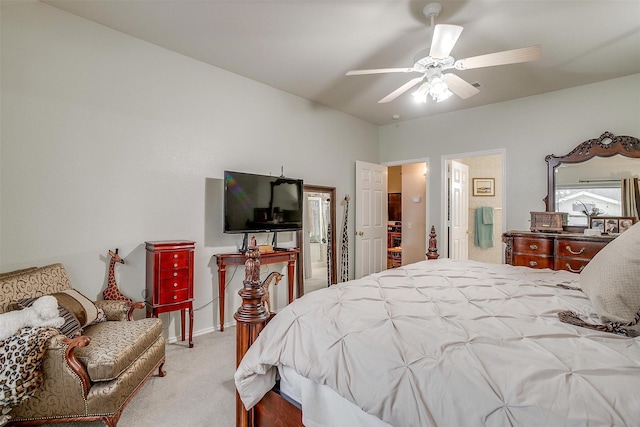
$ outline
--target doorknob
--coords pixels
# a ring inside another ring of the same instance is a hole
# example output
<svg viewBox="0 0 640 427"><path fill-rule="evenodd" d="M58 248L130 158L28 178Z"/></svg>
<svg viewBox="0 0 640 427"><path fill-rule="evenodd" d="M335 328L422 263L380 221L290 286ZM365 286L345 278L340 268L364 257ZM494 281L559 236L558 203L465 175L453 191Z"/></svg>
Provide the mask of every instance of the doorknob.
<svg viewBox="0 0 640 427"><path fill-rule="evenodd" d="M361 231L357 231L359 232L356 232L356 235L362 237L364 234L365 233Z"/></svg>

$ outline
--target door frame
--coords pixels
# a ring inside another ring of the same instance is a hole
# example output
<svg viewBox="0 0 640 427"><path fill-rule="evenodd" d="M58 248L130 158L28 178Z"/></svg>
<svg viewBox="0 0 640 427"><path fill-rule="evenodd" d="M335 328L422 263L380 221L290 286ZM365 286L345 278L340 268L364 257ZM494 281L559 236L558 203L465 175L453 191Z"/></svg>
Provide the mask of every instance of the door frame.
<svg viewBox="0 0 640 427"><path fill-rule="evenodd" d="M445 155L441 155L441 225L442 235L438 242L439 244L439 251L440 257L447 257L449 250L450 237L448 219L447 221L449 208L448 203L448 166L451 160L473 157L481 157L498 154L502 155L502 191L501 195L502 203L502 232L505 232L507 204L506 197L508 183L506 179L506 171L507 157L506 148L479 151Z"/></svg>
<svg viewBox="0 0 640 427"><path fill-rule="evenodd" d="M331 235L328 244L331 251L331 256L330 260L331 264L330 275L331 285L337 283L337 267L336 262L337 258L336 253L336 197L336 188L332 187L303 184L303 192L313 192L328 193L331 195L330 214L330 229ZM299 258L297 264L297 274L299 281L298 298L304 294L304 257L305 255L303 250L304 244L304 237L300 231L299 243L300 249Z"/></svg>

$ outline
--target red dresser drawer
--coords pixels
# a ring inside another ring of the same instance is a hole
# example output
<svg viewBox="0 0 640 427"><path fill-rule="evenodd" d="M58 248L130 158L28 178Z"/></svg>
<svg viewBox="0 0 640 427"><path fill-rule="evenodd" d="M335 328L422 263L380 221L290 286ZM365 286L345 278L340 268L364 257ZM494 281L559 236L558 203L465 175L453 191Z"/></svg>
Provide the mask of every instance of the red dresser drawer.
<svg viewBox="0 0 640 427"><path fill-rule="evenodd" d="M547 268L553 269L554 265L554 261L553 257L547 257L515 254L513 257L513 265L518 266L525 266L538 269Z"/></svg>
<svg viewBox="0 0 640 427"><path fill-rule="evenodd" d="M593 242L569 240L558 239L557 246L556 256L567 257L575 257L589 259L593 258L608 242Z"/></svg>
<svg viewBox="0 0 640 427"><path fill-rule="evenodd" d="M180 252L169 252L160 254L160 269L163 270L170 269L185 268L189 267L189 254L184 251Z"/></svg>
<svg viewBox="0 0 640 427"><path fill-rule="evenodd" d="M159 297L159 304L170 304L183 302L188 300L188 289L184 289L173 292L160 292Z"/></svg>
<svg viewBox="0 0 640 427"><path fill-rule="evenodd" d="M519 238L513 240L514 252L518 253L533 254L531 255L540 254L549 254L553 253L553 240L549 239L523 238Z"/></svg>
<svg viewBox="0 0 640 427"><path fill-rule="evenodd" d="M159 280L167 280L181 278L188 277L190 270L187 268L182 268L178 269L173 269L161 270L159 276Z"/></svg>
<svg viewBox="0 0 640 427"><path fill-rule="evenodd" d="M586 259L556 258L554 266L554 270L564 270L569 271L575 273L580 273L582 270L588 263L591 259Z"/></svg>
<svg viewBox="0 0 640 427"><path fill-rule="evenodd" d="M189 286L188 276L184 275L181 277L165 279L161 279L159 289L160 293L169 292L173 292L178 290L187 289Z"/></svg>

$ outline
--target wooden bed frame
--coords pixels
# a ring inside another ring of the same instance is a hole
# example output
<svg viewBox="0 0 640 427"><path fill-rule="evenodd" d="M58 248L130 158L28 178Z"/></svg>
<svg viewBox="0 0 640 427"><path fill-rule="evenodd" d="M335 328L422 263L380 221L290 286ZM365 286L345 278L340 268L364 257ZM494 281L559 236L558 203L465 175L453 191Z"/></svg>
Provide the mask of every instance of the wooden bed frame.
<svg viewBox="0 0 640 427"><path fill-rule="evenodd" d="M260 253L255 244L255 239L253 237L246 253L245 270L245 278L242 289L238 292L242 299L242 304L235 314L236 324L236 366L238 366L244 355L264 327L275 314L267 311L261 301L264 292L261 286L260 277ZM302 412L300 406L285 395L280 393L277 385L267 393L255 407L247 412L236 391L236 427L303 427L302 420ZM426 255L429 260L438 259L437 246L437 238L434 227L432 225L429 240L429 247Z"/></svg>

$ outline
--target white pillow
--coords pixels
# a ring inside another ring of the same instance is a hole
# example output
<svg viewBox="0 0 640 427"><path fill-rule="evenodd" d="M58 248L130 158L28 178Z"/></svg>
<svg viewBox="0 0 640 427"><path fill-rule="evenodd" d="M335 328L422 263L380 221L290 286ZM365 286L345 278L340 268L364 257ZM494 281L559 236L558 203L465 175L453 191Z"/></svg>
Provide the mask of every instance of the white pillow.
<svg viewBox="0 0 640 427"><path fill-rule="evenodd" d="M614 323L633 324L638 322L638 315L640 311L640 221L620 235L601 250L585 267L580 274L580 285L593 304L603 322L608 323Z"/></svg>

